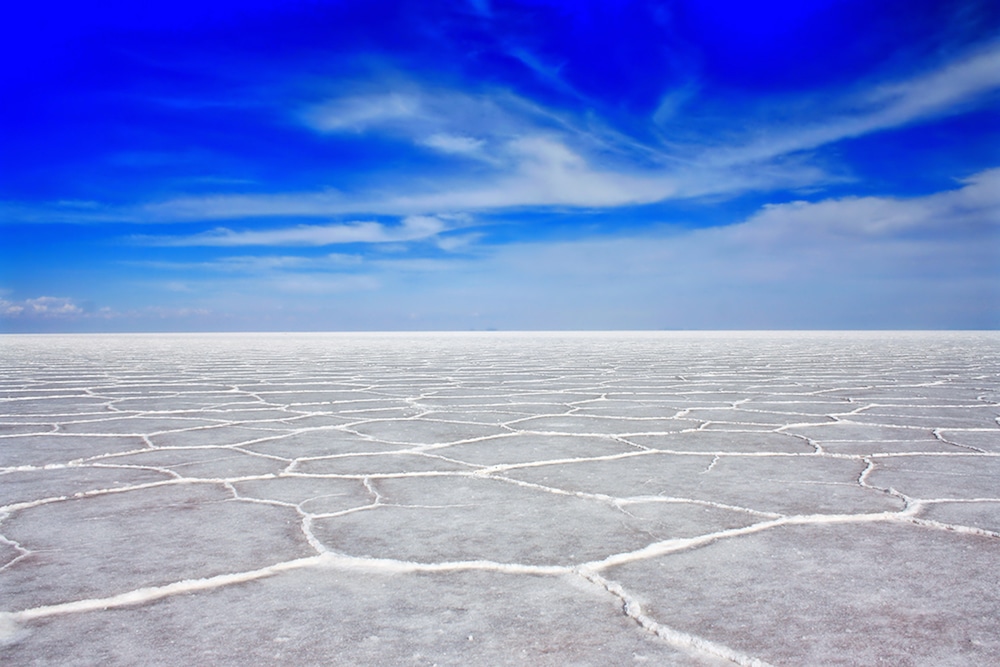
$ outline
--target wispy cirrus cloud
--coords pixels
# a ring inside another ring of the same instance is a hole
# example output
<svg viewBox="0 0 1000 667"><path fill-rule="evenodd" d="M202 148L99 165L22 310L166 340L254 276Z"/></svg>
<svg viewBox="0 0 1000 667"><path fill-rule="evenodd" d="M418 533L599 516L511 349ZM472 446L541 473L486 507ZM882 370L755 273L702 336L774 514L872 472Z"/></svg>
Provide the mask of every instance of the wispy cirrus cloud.
<svg viewBox="0 0 1000 667"><path fill-rule="evenodd" d="M682 170L617 169L598 165L556 136L532 135L512 139L492 152L492 159L505 161L506 166L487 175L459 175L439 180L441 184L420 189L402 187L378 194L349 194L329 191L286 194L230 195L179 198L143 206L143 215L156 220L194 221L287 216L314 217L337 216L362 212L375 215L446 215L528 207L610 208L653 203L669 199L740 192L753 189L790 188L811 185L827 177L819 167L795 161L774 161L749 170L710 167L694 164ZM229 237L223 232L220 242Z"/></svg>
<svg viewBox="0 0 1000 667"><path fill-rule="evenodd" d="M441 133L436 133L419 142L423 145L444 153L482 157L483 155L483 148L485 144L485 140L467 136Z"/></svg>
<svg viewBox="0 0 1000 667"><path fill-rule="evenodd" d="M289 255L246 255L221 257L206 261L176 261L140 260L127 262L128 264L151 269L183 272L210 272L244 274L257 274L271 272L306 270L339 270L350 269L360 266L364 259L358 254L331 253L316 257Z"/></svg>
<svg viewBox="0 0 1000 667"><path fill-rule="evenodd" d="M977 275L1000 275L1000 168L981 172L961 182L956 188L918 197L845 197L765 206L733 225L693 230L666 229L551 242L522 242L479 248L474 262L464 256L429 258L392 257L366 258L340 254L323 257L233 257L213 261L211 269L311 274L310 280L323 280L314 273L319 268L337 274L345 269L383 285L400 273L429 272L456 286L470 281L501 293L529 289L540 298L547 293L554 299L566 290L598 294L611 285L610 293L636 295L636 302L653 292L667 290L705 296L712 286L729 285L732 292L762 288L796 291L795 281L815 281L833 293L842 288L844 298L869 298L855 289L865 276L878 275L900 282L927 281L930 274L958 281ZM199 268L201 264L172 268Z"/></svg>
<svg viewBox="0 0 1000 667"><path fill-rule="evenodd" d="M529 127L538 125L542 116L531 102L504 90L485 91L480 93L464 92L453 89L425 87L413 82L393 82L390 89L361 91L307 107L297 114L303 125L317 132L334 134L339 133L374 132L392 134L416 142L439 133L487 139L509 137L520 133Z"/></svg>
<svg viewBox="0 0 1000 667"><path fill-rule="evenodd" d="M831 143L965 110L970 105L981 104L1000 89L1000 45L996 44L908 79L873 85L866 90L823 101L825 112L808 105L807 122L785 117L780 123L752 122L743 136L730 136L726 144L710 136L686 137L683 142L640 142L603 125L593 118L553 112L509 93L472 94L449 91L421 91L417 86L405 93L361 94L314 107L303 116L307 125L319 132L333 133L367 131L384 133L446 155L482 160L487 169L472 178L460 172L440 177L431 185L402 177L390 192L321 192L280 195L239 195L175 199L147 207L154 216L183 219L275 215L330 215L357 212L403 215L461 211L480 211L529 206L560 206L608 208L689 197L807 186L832 179L820 166L792 157ZM685 100L697 94L693 83L684 92ZM651 123L662 122L663 108L655 111Z"/></svg>
<svg viewBox="0 0 1000 667"><path fill-rule="evenodd" d="M373 127L382 127L402 122L409 123L416 121L433 122L433 110L427 108L426 102L415 94L399 92L389 92L380 94L355 96L334 100L312 108L303 114L303 120L310 126L317 130L327 132L361 132Z"/></svg>
<svg viewBox="0 0 1000 667"><path fill-rule="evenodd" d="M394 90L359 91L300 110L297 119L319 135L380 134L441 156L444 164L432 176L406 167L384 174L372 174L366 183L349 190L323 189L310 191L192 195L130 205L106 206L91 202L30 206L8 204L0 209L12 220L36 222L115 222L158 223L288 217L311 218L363 215L386 215L418 218L459 213L533 207L613 208L676 199L815 186L838 180L810 158L810 152L827 144L962 111L989 102L1000 88L1000 43L993 44L906 79L871 84L864 90L824 96L822 108L806 99L800 112L778 120L748 116L745 128L720 139L708 131L676 137L665 136L664 118L683 106L669 94L648 121L652 132L641 140L616 129L590 111L556 111L502 89L473 93L402 83ZM174 245L322 245L353 242L376 243L424 238L442 232L445 227L403 224L398 230L374 221L247 231L220 229L177 239ZM684 107L697 102L698 85L692 81L679 94ZM477 162L474 174L468 169L469 159Z"/></svg>
<svg viewBox="0 0 1000 667"><path fill-rule="evenodd" d="M407 216L399 225L391 226L379 222L369 221L320 225L299 225L291 227L237 231L221 228L189 236L148 236L134 237L137 242L152 245L179 246L321 246L356 243L378 244L383 243L396 243L426 239L437 236L453 225L447 218L428 216Z"/></svg>
<svg viewBox="0 0 1000 667"><path fill-rule="evenodd" d="M841 140L853 138L931 118L962 112L970 105L987 102L1000 88L1000 43L993 43L988 47L945 64L935 69L901 81L880 84L841 99L823 101L831 110L810 122L797 122L793 119L775 127L760 127L756 131L761 137L740 145L714 148L704 156L712 163L743 163L764 160L794 152L808 150Z"/></svg>

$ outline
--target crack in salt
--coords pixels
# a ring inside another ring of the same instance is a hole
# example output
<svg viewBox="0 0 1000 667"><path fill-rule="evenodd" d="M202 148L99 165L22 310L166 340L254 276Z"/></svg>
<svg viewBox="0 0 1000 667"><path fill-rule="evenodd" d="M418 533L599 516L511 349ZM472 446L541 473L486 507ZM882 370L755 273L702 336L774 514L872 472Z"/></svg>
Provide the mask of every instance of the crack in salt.
<svg viewBox="0 0 1000 667"><path fill-rule="evenodd" d="M607 579L594 572L578 570L578 574L588 581L600 587L620 600L622 604L623 613L645 630L684 652L698 656L707 655L724 659L744 667L770 667L769 663L740 652L716 642L674 629L658 622L643 612L641 605L635 596L629 593L618 583Z"/></svg>
<svg viewBox="0 0 1000 667"><path fill-rule="evenodd" d="M706 474L710 472L714 468L721 458L720 455L714 455L712 460L706 468L706 469L697 474Z"/></svg>

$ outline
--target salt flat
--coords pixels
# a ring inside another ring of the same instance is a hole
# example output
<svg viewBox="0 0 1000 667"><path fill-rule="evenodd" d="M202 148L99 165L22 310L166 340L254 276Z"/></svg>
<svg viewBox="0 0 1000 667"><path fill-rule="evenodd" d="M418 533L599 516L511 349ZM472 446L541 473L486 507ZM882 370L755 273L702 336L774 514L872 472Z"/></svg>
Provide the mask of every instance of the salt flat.
<svg viewBox="0 0 1000 667"><path fill-rule="evenodd" d="M290 664L439 665L979 665L1000 663L1000 341L998 333L731 333L242 334L238 335L7 336L0 339L0 658L4 665Z"/></svg>

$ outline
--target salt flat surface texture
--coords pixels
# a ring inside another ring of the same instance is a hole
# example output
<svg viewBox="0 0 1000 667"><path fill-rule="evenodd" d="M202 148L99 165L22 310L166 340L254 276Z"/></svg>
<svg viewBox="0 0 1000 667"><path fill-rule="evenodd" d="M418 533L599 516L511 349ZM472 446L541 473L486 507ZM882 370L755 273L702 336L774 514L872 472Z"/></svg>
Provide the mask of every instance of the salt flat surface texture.
<svg viewBox="0 0 1000 667"><path fill-rule="evenodd" d="M396 334L103 336L4 336L0 346L0 661L6 665L288 664L439 665L1000 665L1000 336L995 333L872 333Z"/></svg>

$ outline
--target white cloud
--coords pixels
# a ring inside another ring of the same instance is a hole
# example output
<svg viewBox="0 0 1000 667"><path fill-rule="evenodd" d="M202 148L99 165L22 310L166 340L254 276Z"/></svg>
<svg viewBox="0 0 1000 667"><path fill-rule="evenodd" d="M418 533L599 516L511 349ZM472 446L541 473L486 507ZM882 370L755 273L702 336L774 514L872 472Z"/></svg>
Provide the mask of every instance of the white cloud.
<svg viewBox="0 0 1000 667"><path fill-rule="evenodd" d="M269 278L265 282L258 284L257 289L262 293L272 290L280 293L297 294L330 294L366 292L379 289L380 283L376 277L368 275L312 274L303 273L297 274L291 273Z"/></svg>
<svg viewBox="0 0 1000 667"><path fill-rule="evenodd" d="M353 133L364 131L378 132L405 141L440 149L456 146L455 138L463 137L475 142L502 140L554 124L544 111L520 97L501 90L477 94L460 92L456 90L422 87L412 84L398 84L393 91L347 95L309 108L299 114L300 120L310 129L324 134Z"/></svg>
<svg viewBox="0 0 1000 667"><path fill-rule="evenodd" d="M901 81L880 85L845 100L824 99L822 105L834 111L823 113L819 122L796 125L794 121L772 128L762 128L757 132L764 137L746 144L720 148L707 153L703 159L718 164L742 163L768 159L793 152L807 150L844 139L852 138L934 117L958 113L965 110L969 104L980 102L1000 87L1000 44L993 44L988 48L923 74Z"/></svg>
<svg viewBox="0 0 1000 667"><path fill-rule="evenodd" d="M554 64L546 62L536 54L524 47L516 46L506 50L506 54L518 60L529 69L542 81L550 85L555 89L582 99L584 98L570 85L566 82L561 73L565 63Z"/></svg>
<svg viewBox="0 0 1000 667"><path fill-rule="evenodd" d="M308 110L303 117L304 121L315 129L327 132L349 131L358 132L366 130L370 127L383 125L402 119L409 119L420 116L423 112L421 99L415 95L399 92L381 94L356 96L332 101Z"/></svg>
<svg viewBox="0 0 1000 667"><path fill-rule="evenodd" d="M83 314L84 310L71 299L64 297L41 296L20 301L11 301L0 298L0 314L12 318L30 318L34 317L55 318L77 316Z"/></svg>
<svg viewBox="0 0 1000 667"><path fill-rule="evenodd" d="M665 227L643 233L554 242L524 242L501 245L476 245L474 259L464 255L431 258L387 257L365 260L349 276L316 274L290 266L279 281L261 279L254 294L288 294L287 308L310 308L309 301L296 302L294 294L331 293L330 313L351 312L350 327L400 327L399 312L421 313L420 325L435 327L501 326L509 328L761 327L971 327L1000 325L1000 286L1000 169L979 173L951 190L909 199L886 197L843 198L772 205L731 226L689 230ZM378 298L365 299L363 290L374 290ZM242 281L232 289L247 290Z"/></svg>
<svg viewBox="0 0 1000 667"><path fill-rule="evenodd" d="M372 221L324 225L308 225L262 230L234 231L223 227L199 234L183 237L136 237L138 241L157 245L182 246L319 246L354 243L393 243L426 239L435 236L449 228L449 223L440 217L426 216L407 216L400 225L390 226Z"/></svg>
<svg viewBox="0 0 1000 667"><path fill-rule="evenodd" d="M447 133L436 133L420 141L419 143L444 153L475 156L481 154L481 150L485 143L483 140L467 136L446 134Z"/></svg>
<svg viewBox="0 0 1000 667"><path fill-rule="evenodd" d="M327 257L296 257L293 252L274 257L239 256L168 268L193 269L184 279L191 291L180 296L157 287L173 305L171 309L80 314L81 320L114 317L123 327L192 316L205 325L289 328L407 328L399 313L416 313L415 326L450 329L491 326L510 328L655 328L996 327L1000 321L1000 169L981 172L946 191L914 198L850 197L766 206L735 225L691 230L667 226L646 232L569 241L476 245L473 257L465 254L424 257L366 256L363 261L336 252ZM1 303L2 313L29 307L71 313L76 302L49 298ZM471 234L457 229L430 238L439 244ZM573 157L554 148L548 158L579 167ZM471 221L457 218L435 223L458 227ZM7 314L8 328L29 321ZM215 273L195 275L202 268Z"/></svg>
<svg viewBox="0 0 1000 667"><path fill-rule="evenodd" d="M442 326L462 326L461 313L479 311L487 321L510 328L757 327L927 327L991 327L1000 323L1000 169L979 173L956 189L908 199L877 197L829 199L813 203L797 202L767 207L734 226L689 230L670 228L629 236L610 236L573 241L520 243L478 249L477 261L435 262L416 288L395 276L399 268L389 264L379 276L384 288L379 297L383 308L401 307L437 314Z"/></svg>
<svg viewBox="0 0 1000 667"><path fill-rule="evenodd" d="M412 195L399 195L380 203L385 209L399 211L442 211L483 210L524 206L547 206L558 205L592 207L605 207L654 202L670 196L676 189L675 180L666 175L620 172L596 169L580 154L555 137L535 135L512 139L503 146L502 153L513 167L494 179L465 183L452 183L449 189Z"/></svg>
<svg viewBox="0 0 1000 667"><path fill-rule="evenodd" d="M678 116L681 109L694 98L698 91L698 86L692 82L675 87L661 96L660 101L652 116L652 121L658 125L665 125Z"/></svg>
<svg viewBox="0 0 1000 667"><path fill-rule="evenodd" d="M868 102L882 107L873 115L870 125L871 129L910 122L915 119L940 113L948 113L960 109L961 105L1000 87L1000 44L993 44L988 48L936 70L904 82L879 87L869 95Z"/></svg>
<svg viewBox="0 0 1000 667"><path fill-rule="evenodd" d="M436 242L437 247L448 252L454 252L467 249L472 246L484 236L480 233L472 233L468 234L463 234L446 236L438 238Z"/></svg>
<svg viewBox="0 0 1000 667"><path fill-rule="evenodd" d="M337 253L331 253L318 257L292 256L288 255L276 256L238 256L222 257L208 261L198 262L142 261L127 262L131 265L154 269L172 271L208 271L224 273L239 273L256 274L269 272L319 269L338 270L354 268L362 264L363 260L360 255ZM181 283L171 283L179 286L179 291L191 291Z"/></svg>
<svg viewBox="0 0 1000 667"><path fill-rule="evenodd" d="M817 203L799 202L767 206L744 223L733 227L731 231L740 241L776 242L786 246L805 240L812 242L833 237L860 239L891 239L920 234L937 238L943 235L966 239L970 233L1000 234L1000 167L979 173L966 180L962 188L909 199L882 197L849 197L825 200Z"/></svg>
<svg viewBox="0 0 1000 667"><path fill-rule="evenodd" d="M670 174L595 168L588 160L557 137L536 134L512 138L497 147L491 156L505 167L485 176L452 178L437 188L411 193L396 191L378 195L348 196L333 192L263 195L228 195L180 198L146 206L143 212L154 219L199 220L286 216L317 217L362 212L377 214L423 216L427 214L486 210L509 207L558 205L592 207L607 207L655 202L677 193L680 179ZM238 234L229 230L218 230L198 238L210 245L234 245L280 238L280 244L299 236L299 243L321 244L318 239L331 238L323 243L352 242L335 238L376 241L381 235L379 223L364 222L352 225L303 226L297 231L271 235L265 232ZM730 182L718 177L711 188Z"/></svg>
<svg viewBox="0 0 1000 667"><path fill-rule="evenodd" d="M592 113L557 112L500 89L473 94L400 83L395 91L353 93L304 110L299 120L318 133L376 132L456 158L452 170L429 176L425 173L393 172L389 180L350 192L331 190L277 193L186 196L117 210L70 202L36 211L10 204L0 211L11 219L39 221L110 221L155 222L233 220L268 217L323 217L349 215L417 216L535 206L611 208L687 197L812 186L837 180L811 160L808 151L833 142L960 111L985 101L1000 88L1000 45L996 44L909 79L875 85L844 98L827 93L818 112L818 104L800 100L780 107L790 109L787 119L757 122L748 110L746 131L725 138L639 140L614 130ZM355 242L380 243L433 236L433 230L400 234L377 222L307 226L268 231L235 231L221 228L177 243L226 246L249 245L319 245ZM652 132L667 132L670 117L698 88L692 83L665 95L649 126ZM468 157L479 161L474 172L468 169Z"/></svg>
<svg viewBox="0 0 1000 667"><path fill-rule="evenodd" d="M150 215L176 219L217 219L270 215L328 215L361 212L398 215L535 206L610 207L650 203L672 198L731 193L745 190L802 187L831 179L820 167L788 156L833 142L960 110L1000 87L1000 47L995 46L907 80L878 86L848 99L825 101L821 121L797 126L793 120L753 129L754 140L731 139L727 145L672 145L672 149L628 139L590 118L576 119L547 110L508 93L471 95L449 91L422 91L353 97L318 107L307 114L311 126L320 131L347 131L361 127L383 131L444 153L486 159L493 169L472 179L462 173L440 179L435 185L404 183L388 192L347 194L331 192L179 199L148 207ZM654 119L662 123L695 89L689 86L666 96Z"/></svg>

